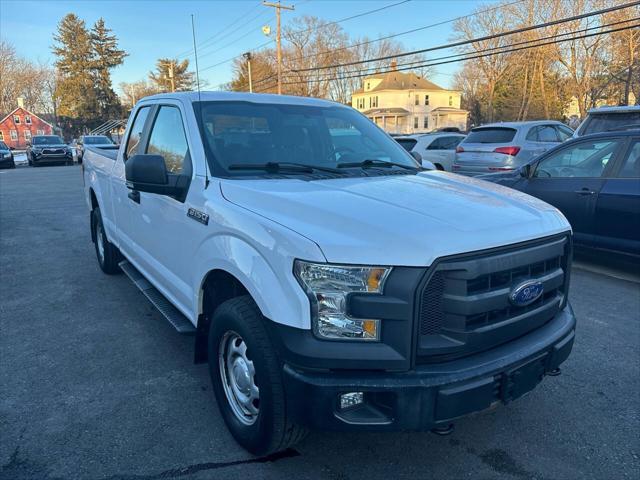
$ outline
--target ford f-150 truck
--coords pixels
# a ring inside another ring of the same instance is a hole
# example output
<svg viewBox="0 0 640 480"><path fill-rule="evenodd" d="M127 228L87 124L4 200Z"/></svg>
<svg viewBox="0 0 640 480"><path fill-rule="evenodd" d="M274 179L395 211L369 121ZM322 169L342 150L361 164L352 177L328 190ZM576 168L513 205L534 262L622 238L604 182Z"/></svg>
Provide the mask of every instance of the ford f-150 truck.
<svg viewBox="0 0 640 480"><path fill-rule="evenodd" d="M123 270L178 331L194 335L194 361L208 363L217 405L234 438L251 453L264 454L284 449L301 439L309 428L364 431L423 430L448 433L455 418L514 400L533 389L547 375L556 375L572 349L576 321L568 300L571 254L571 227L556 208L518 191L445 172L424 170L412 156L373 123L352 108L324 100L284 96L233 93L186 93L156 95L142 100L133 109L120 149L87 147L83 169L92 236L100 268L109 275Z"/></svg>

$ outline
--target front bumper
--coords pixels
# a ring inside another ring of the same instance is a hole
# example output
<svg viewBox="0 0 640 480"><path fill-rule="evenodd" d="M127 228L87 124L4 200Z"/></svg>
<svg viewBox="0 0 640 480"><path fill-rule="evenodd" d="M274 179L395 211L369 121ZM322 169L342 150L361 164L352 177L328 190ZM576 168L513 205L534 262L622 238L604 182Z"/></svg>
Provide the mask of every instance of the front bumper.
<svg viewBox="0 0 640 480"><path fill-rule="evenodd" d="M295 421L313 428L329 430L374 430L378 431L427 430L450 423L452 419L517 399L534 388L546 374L558 368L568 357L574 343L576 319L569 305L545 325L517 339L490 350L447 362L416 366L413 370L398 373L367 371L317 371L295 368L285 362L284 373L288 412ZM364 403L344 410L339 409L339 395L347 392L364 392Z"/></svg>
<svg viewBox="0 0 640 480"><path fill-rule="evenodd" d="M38 155L40 156L33 155L33 162L38 164L55 163L64 163L73 161L73 157L71 153L67 154L45 155Z"/></svg>
<svg viewBox="0 0 640 480"><path fill-rule="evenodd" d="M10 157L6 157L8 158L4 158L0 159L0 168L5 167L10 167L14 165L15 165L14 159Z"/></svg>

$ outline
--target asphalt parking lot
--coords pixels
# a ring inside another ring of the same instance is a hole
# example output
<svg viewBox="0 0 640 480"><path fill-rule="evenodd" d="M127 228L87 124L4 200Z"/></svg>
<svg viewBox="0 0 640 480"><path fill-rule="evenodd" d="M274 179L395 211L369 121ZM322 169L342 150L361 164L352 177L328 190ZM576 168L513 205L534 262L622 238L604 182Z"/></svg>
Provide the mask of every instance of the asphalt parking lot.
<svg viewBox="0 0 640 480"><path fill-rule="evenodd" d="M547 378L531 394L509 405L458 421L453 435L442 437L427 433L367 434L315 433L282 456L255 459L235 444L217 411L206 366L192 364L192 338L178 335L123 275L108 277L98 269L89 235L88 214L83 198L80 166L67 167L19 168L0 173L0 478L10 480L30 479L149 480L162 479L275 478L339 480L404 478L489 479L607 479L640 478L640 281L633 267L592 258L580 259L573 271L570 297L580 323L575 346L561 376Z"/></svg>

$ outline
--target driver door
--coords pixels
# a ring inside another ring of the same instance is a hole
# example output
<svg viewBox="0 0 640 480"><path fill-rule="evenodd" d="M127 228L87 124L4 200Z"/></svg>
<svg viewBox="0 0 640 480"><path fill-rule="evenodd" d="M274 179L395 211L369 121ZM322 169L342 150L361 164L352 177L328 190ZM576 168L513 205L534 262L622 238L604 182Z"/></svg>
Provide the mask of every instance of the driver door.
<svg viewBox="0 0 640 480"><path fill-rule="evenodd" d="M590 244L596 229L595 210L599 193L604 183L607 172L611 169L621 149L622 140L614 138L607 138L575 143L543 157L537 163L524 191L551 204L560 210L571 224L577 243Z"/></svg>

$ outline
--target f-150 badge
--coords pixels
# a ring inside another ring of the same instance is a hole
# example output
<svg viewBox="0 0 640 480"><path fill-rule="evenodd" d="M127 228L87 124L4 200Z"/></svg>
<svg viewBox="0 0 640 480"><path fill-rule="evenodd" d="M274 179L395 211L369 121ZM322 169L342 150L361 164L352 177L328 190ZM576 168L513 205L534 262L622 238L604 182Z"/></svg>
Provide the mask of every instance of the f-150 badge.
<svg viewBox="0 0 640 480"><path fill-rule="evenodd" d="M209 219L209 215L201 211L197 210L193 208L189 208L188 211L187 216L205 225L208 225Z"/></svg>

